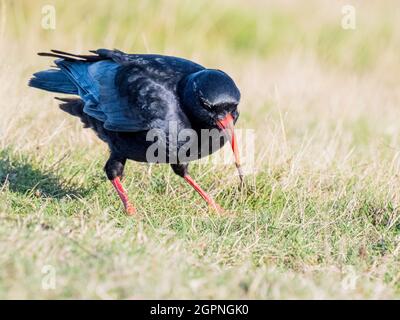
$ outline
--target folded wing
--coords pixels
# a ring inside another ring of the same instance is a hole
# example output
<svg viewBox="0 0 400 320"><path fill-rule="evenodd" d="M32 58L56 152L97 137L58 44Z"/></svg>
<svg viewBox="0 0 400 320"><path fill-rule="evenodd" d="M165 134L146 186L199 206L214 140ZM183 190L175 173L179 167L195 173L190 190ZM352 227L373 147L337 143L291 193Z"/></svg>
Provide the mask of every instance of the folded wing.
<svg viewBox="0 0 400 320"><path fill-rule="evenodd" d="M203 67L187 60L173 57L157 55L129 55L117 50L102 49L94 51L95 55L76 55L54 50L50 53L43 53L39 55L58 57L55 63L58 68L37 73L30 81L30 85L49 91L65 93L78 94L84 102L83 112L103 122L107 130L126 132L135 132L157 128L165 124L165 120L171 120L179 107L179 103L176 91L177 84L183 76L203 69Z"/></svg>

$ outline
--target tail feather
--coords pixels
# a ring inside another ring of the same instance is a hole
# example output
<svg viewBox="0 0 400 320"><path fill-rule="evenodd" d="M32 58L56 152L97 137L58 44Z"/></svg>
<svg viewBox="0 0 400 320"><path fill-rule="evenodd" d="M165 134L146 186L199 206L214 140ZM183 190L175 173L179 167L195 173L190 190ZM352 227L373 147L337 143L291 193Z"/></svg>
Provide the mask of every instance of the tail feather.
<svg viewBox="0 0 400 320"><path fill-rule="evenodd" d="M75 61L94 62L102 60L106 58L99 55L94 51L89 51L97 54L93 55L80 55L66 52L58 50L51 50L51 52L50 53L46 52L39 52L38 54L39 56L54 57L63 59L67 61Z"/></svg>
<svg viewBox="0 0 400 320"><path fill-rule="evenodd" d="M53 92L69 94L78 94L77 88L68 78L61 70L53 69L49 69L51 70L42 71L35 73L28 83L29 86L40 89Z"/></svg>
<svg viewBox="0 0 400 320"><path fill-rule="evenodd" d="M79 117L85 128L91 127L90 122L90 117L87 116L83 111L84 106L84 102L81 99L77 98L64 98L56 97L55 99L64 102L59 105L59 106L61 110L68 113L73 116Z"/></svg>
<svg viewBox="0 0 400 320"><path fill-rule="evenodd" d="M78 98L65 98L55 97L55 99L64 102L59 105L59 106L62 110L74 116L78 116L79 117L83 114L83 110L84 104L82 100Z"/></svg>

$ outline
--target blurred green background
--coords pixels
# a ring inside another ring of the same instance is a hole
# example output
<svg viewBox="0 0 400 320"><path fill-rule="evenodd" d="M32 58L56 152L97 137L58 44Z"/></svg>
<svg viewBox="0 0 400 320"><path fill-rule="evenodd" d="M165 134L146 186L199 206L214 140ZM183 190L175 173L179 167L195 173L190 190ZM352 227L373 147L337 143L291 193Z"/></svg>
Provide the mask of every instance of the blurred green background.
<svg viewBox="0 0 400 320"><path fill-rule="evenodd" d="M79 51L95 47L115 47L131 52L155 52L182 55L192 57L201 57L202 61L211 63L222 58L239 62L245 59L267 59L278 56L288 56L293 51L311 52L322 62L360 71L374 67L378 60L387 55L389 51L397 52L400 48L398 33L398 5L396 1L354 1L349 3L345 1L284 1L252 0L248 1L228 0L213 1L203 0L198 1L178 0L164 1L160 0L144 1L125 0L113 1L104 0L71 2L65 1L18 0L20 1L2 0L2 34L6 36L8 41L15 41L21 45L20 49L26 51L39 48L44 49L52 47ZM343 5L354 5L356 16L356 29L344 31L341 25ZM56 9L56 30L45 30L41 25L41 21L45 15L41 9L46 5L53 5Z"/></svg>

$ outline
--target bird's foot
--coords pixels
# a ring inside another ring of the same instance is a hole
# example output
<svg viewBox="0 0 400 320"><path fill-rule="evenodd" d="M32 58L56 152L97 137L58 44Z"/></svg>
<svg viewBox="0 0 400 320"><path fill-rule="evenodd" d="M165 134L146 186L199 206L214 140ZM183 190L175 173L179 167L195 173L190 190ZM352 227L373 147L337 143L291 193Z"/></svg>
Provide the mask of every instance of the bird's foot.
<svg viewBox="0 0 400 320"><path fill-rule="evenodd" d="M210 209L211 209L215 211L220 214L224 214L226 213L224 209L219 206L212 198L212 197L207 194L188 174L186 174L182 177L200 194L200 195L207 203Z"/></svg>
<svg viewBox="0 0 400 320"><path fill-rule="evenodd" d="M136 214L136 208L132 205L129 203L126 206L125 204L125 209L126 213L128 216L132 216Z"/></svg>
<svg viewBox="0 0 400 320"><path fill-rule="evenodd" d="M209 208L217 213L222 215L227 213L223 208L216 203L211 203L210 205L209 203Z"/></svg>
<svg viewBox="0 0 400 320"><path fill-rule="evenodd" d="M123 187L120 181L120 179L121 178L117 177L111 181L113 185L125 208L127 215L131 216L135 214L136 213L136 209L135 208L129 201L128 196L126 191Z"/></svg>

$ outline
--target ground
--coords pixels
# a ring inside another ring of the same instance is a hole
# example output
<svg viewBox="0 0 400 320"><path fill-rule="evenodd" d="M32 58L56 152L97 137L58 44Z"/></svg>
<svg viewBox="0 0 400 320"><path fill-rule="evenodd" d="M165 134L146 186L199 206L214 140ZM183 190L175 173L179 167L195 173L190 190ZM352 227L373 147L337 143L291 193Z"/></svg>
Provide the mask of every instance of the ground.
<svg viewBox="0 0 400 320"><path fill-rule="evenodd" d="M3 1L0 6L0 298L63 298L128 299L161 298L263 299L296 298L327 299L400 298L400 260L400 156L400 103L398 54L400 47L400 19L396 1L263 1L96 1L76 2L52 1L56 14L56 29L48 28L46 1ZM128 163L124 183L138 211L136 218L126 216L102 169L108 156L107 147L76 120L59 110L52 94L28 88L26 84L31 74L51 64L51 59L38 57L34 53L54 48L82 53L99 47L116 48L129 52L154 52L185 57L210 67L221 69L232 75L242 93L238 128L255 130L255 162L247 176L244 187L240 189L234 166L208 162L190 164L191 175L228 211L224 216L209 210L199 196L166 166ZM355 10L355 29L342 28L343 5L353 5Z"/></svg>

